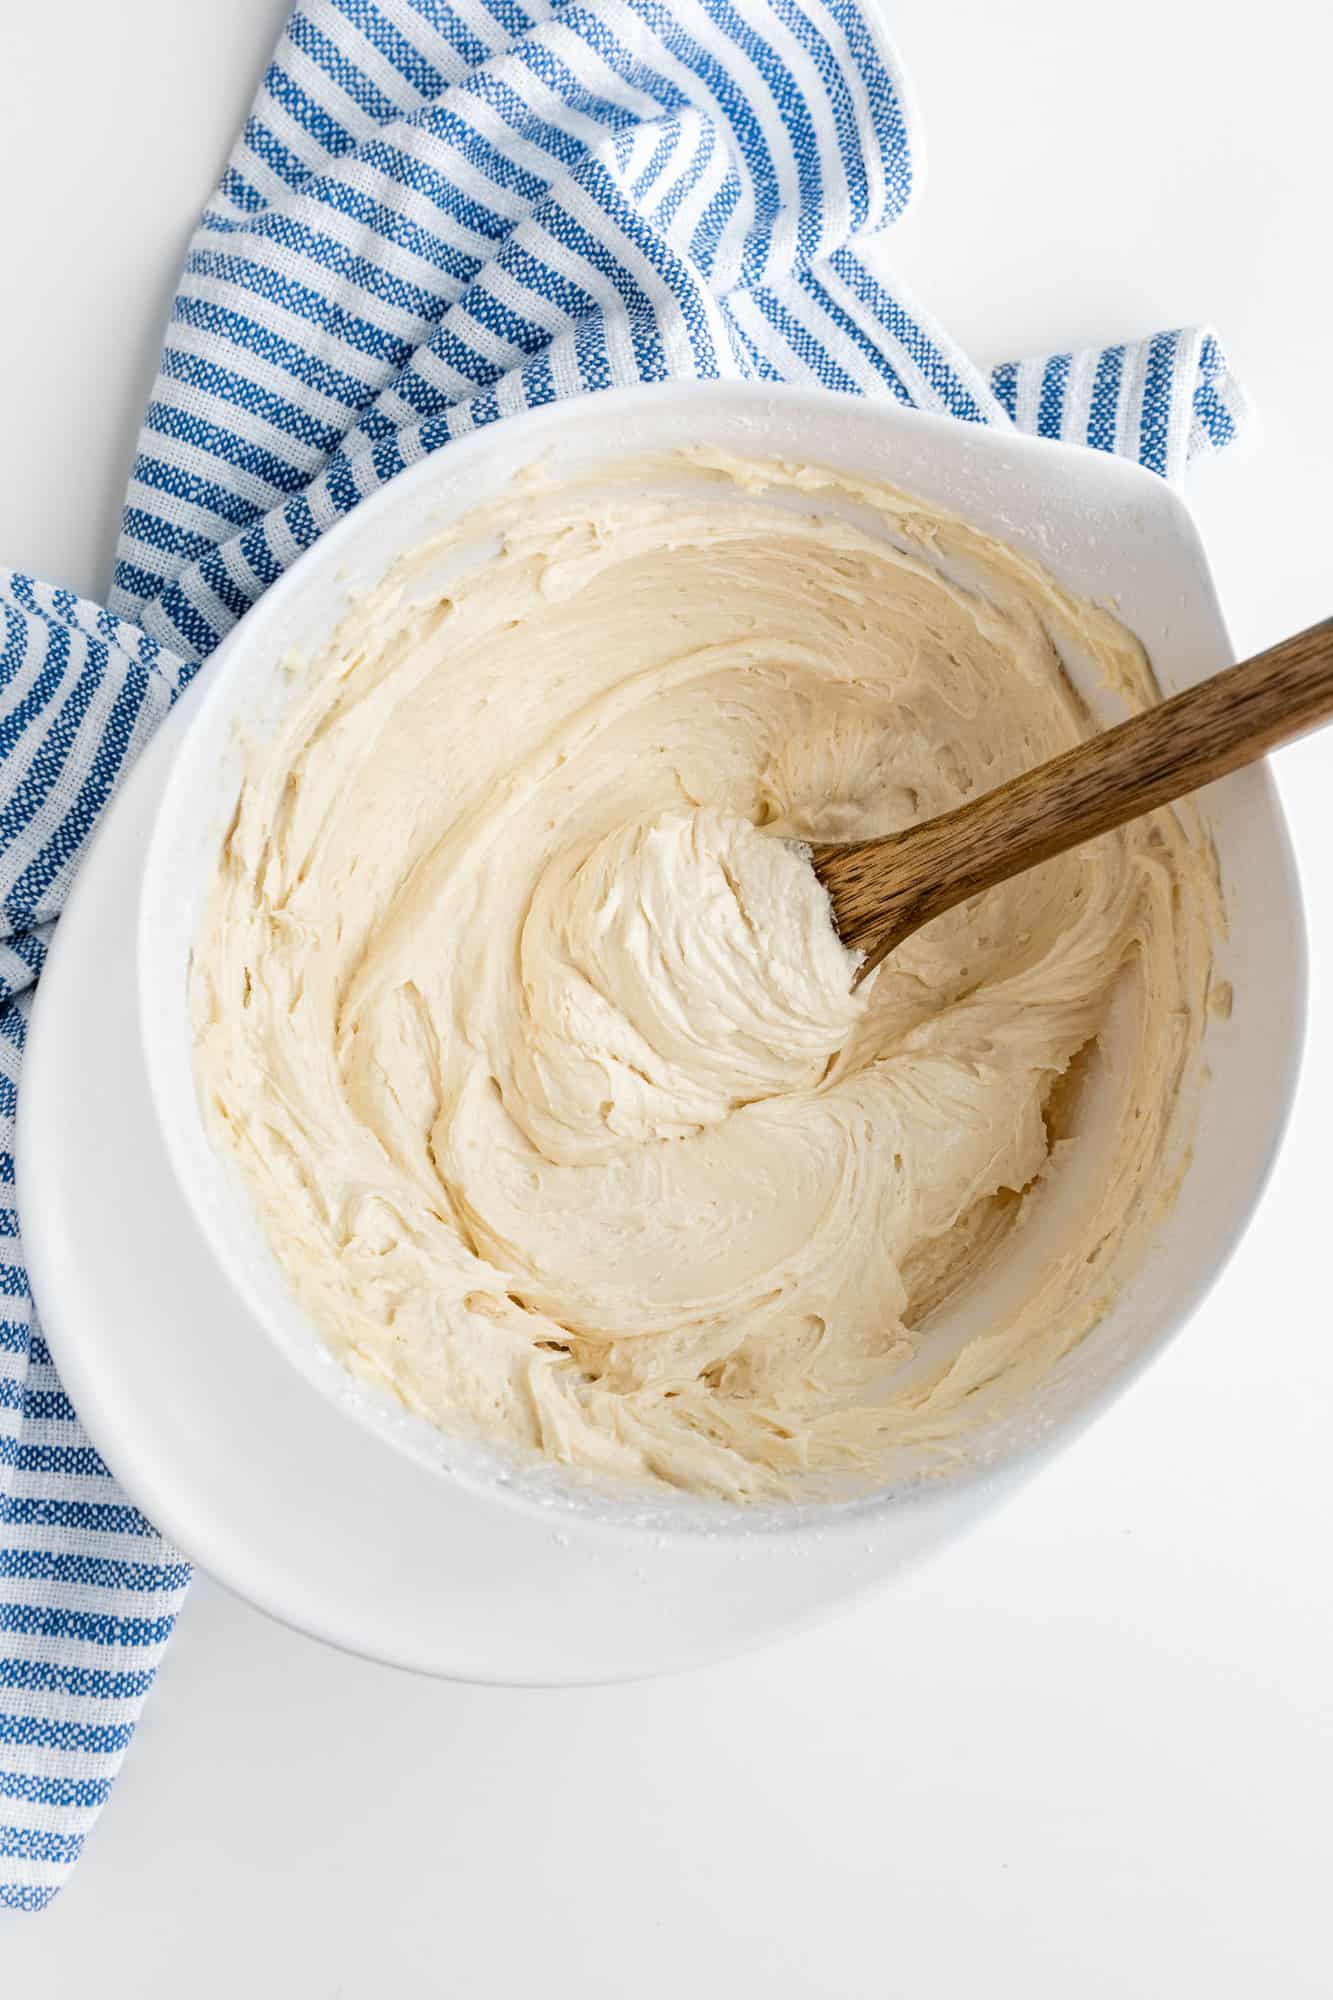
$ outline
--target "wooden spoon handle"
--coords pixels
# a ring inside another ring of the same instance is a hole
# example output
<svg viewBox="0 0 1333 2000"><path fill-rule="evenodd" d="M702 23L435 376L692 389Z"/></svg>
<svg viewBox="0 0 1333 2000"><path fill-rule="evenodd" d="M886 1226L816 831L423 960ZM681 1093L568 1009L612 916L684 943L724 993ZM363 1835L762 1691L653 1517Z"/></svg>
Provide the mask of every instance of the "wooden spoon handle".
<svg viewBox="0 0 1333 2000"><path fill-rule="evenodd" d="M880 840L815 847L814 868L830 894L836 927L847 945L866 954L860 977L925 922L981 891L1230 772L1333 716L1333 623L1331 618L1084 742L1066 753L931 821Z"/></svg>

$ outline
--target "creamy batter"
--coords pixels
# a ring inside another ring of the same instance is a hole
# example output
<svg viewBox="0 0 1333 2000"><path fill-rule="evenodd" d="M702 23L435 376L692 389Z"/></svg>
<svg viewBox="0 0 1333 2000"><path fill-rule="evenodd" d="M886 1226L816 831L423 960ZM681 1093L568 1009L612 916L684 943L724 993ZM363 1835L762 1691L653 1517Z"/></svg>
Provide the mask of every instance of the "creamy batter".
<svg viewBox="0 0 1333 2000"><path fill-rule="evenodd" d="M252 752L195 952L192 988L200 1093L216 1144L235 1158L274 1253L306 1312L345 1367L440 1426L605 1474L737 1499L831 1493L886 1476L903 1448L949 1450L968 1426L1024 1394L1106 1309L1112 1267L1157 1218L1182 1163L1174 1110L1206 1017L1212 854L1192 821L1167 810L1055 861L930 924L859 988L798 841L871 836L939 813L1074 743L1093 726L1061 663L1077 654L1124 704L1154 696L1142 649L1110 614L1070 598L1025 557L892 489L822 472L697 455L617 469L584 485L536 481L403 562L296 677L281 721ZM1085 1186L1077 1181L1081 1100L1096 1074L1116 1095L1113 1142ZM1058 1241L1035 1259L1016 1254L1065 1179ZM1027 1274L992 1310L966 1309L1007 1261Z"/></svg>

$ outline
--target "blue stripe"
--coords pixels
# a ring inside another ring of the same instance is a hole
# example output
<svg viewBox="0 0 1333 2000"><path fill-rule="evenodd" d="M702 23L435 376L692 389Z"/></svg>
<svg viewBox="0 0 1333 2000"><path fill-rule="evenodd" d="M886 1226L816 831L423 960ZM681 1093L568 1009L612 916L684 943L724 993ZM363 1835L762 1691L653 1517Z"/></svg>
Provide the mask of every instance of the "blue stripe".
<svg viewBox="0 0 1333 2000"><path fill-rule="evenodd" d="M991 387L995 393L995 399L1012 416L1019 414L1019 364L1015 362L1001 362L1001 367L991 369Z"/></svg>
<svg viewBox="0 0 1333 2000"><path fill-rule="evenodd" d="M0 1494L0 1522L20 1527L139 1536L157 1543L156 1532L138 1511L122 1501L92 1502Z"/></svg>
<svg viewBox="0 0 1333 2000"><path fill-rule="evenodd" d="M67 1719L0 1712L0 1745L34 1751L112 1755L122 1752L133 1736L133 1723L89 1723ZM11 1607L0 1607L0 1630L5 1626L4 1611Z"/></svg>
<svg viewBox="0 0 1333 2000"><path fill-rule="evenodd" d="M205 532L194 531L138 508L126 507L122 517L122 532L126 537L146 544L162 553L179 559L179 566L214 546L215 537ZM132 565L123 565L126 575L138 574L148 576L149 572L135 571Z"/></svg>
<svg viewBox="0 0 1333 2000"><path fill-rule="evenodd" d="M573 343L575 360L585 392L593 393L611 386L613 374L605 343L605 329L601 326L580 328Z"/></svg>
<svg viewBox="0 0 1333 2000"><path fill-rule="evenodd" d="M89 1811L100 1807L109 1795L111 1787L110 1778L76 1779L19 1772L0 1768L0 1798L67 1810ZM151 1682L152 1674L140 1677Z"/></svg>
<svg viewBox="0 0 1333 2000"><path fill-rule="evenodd" d="M264 206L264 197L249 183L244 180L234 167L229 166L225 169L218 191L236 206L251 214Z"/></svg>
<svg viewBox="0 0 1333 2000"><path fill-rule="evenodd" d="M0 1437L0 1467L7 1466L24 1473L44 1472L65 1475L105 1476L106 1468L91 1445L55 1445L26 1443L19 1439Z"/></svg>
<svg viewBox="0 0 1333 2000"><path fill-rule="evenodd" d="M0 612L3 616L5 628L5 642L0 654L0 687L17 677L27 656L28 623L11 604L0 602Z"/></svg>
<svg viewBox="0 0 1333 2000"><path fill-rule="evenodd" d="M1169 421L1177 336L1172 333L1162 333L1154 336L1149 345L1140 423L1139 458L1148 469L1161 473L1166 471Z"/></svg>
<svg viewBox="0 0 1333 2000"><path fill-rule="evenodd" d="M7 1883L0 1880L0 1906L24 1913L36 1913L48 1907L58 1892L58 1886L35 1887L25 1883Z"/></svg>
<svg viewBox="0 0 1333 2000"><path fill-rule="evenodd" d="M742 190L738 176L729 172L705 208L695 228L690 245L690 256L706 274L714 271L717 254L728 226L734 217L742 199Z"/></svg>
<svg viewBox="0 0 1333 2000"><path fill-rule="evenodd" d="M161 585L162 578L160 574L121 558L116 564L113 574L114 585L128 598L135 598L144 602L151 600L157 593Z"/></svg>
<svg viewBox="0 0 1333 2000"><path fill-rule="evenodd" d="M77 1422L77 1414L62 1390L57 1387L43 1390L25 1389L22 1396L22 1405L25 1417L34 1422L68 1421L72 1423Z"/></svg>
<svg viewBox="0 0 1333 2000"><path fill-rule="evenodd" d="M1194 410L1213 446L1221 447L1230 442L1236 434L1236 424L1232 414L1209 383L1201 382L1194 392Z"/></svg>
<svg viewBox="0 0 1333 2000"><path fill-rule="evenodd" d="M221 635L191 600L178 578L168 585L161 593L158 602L173 624L178 639L186 653L203 657L212 651Z"/></svg>
<svg viewBox="0 0 1333 2000"><path fill-rule="evenodd" d="M1090 402L1086 442L1092 447L1110 452L1118 447L1118 411L1125 351L1123 346L1116 345L1103 351L1097 365Z"/></svg>
<svg viewBox="0 0 1333 2000"><path fill-rule="evenodd" d="M527 400L530 407L537 407L555 400L557 393L549 356L543 355L535 358L523 371L523 379Z"/></svg>
<svg viewBox="0 0 1333 2000"><path fill-rule="evenodd" d="M182 1564L133 1563L111 1558L60 1551L0 1548L0 1579L40 1581L133 1592L183 1589L189 1579L189 1568Z"/></svg>
<svg viewBox="0 0 1333 2000"><path fill-rule="evenodd" d="M31 1339L31 1329L28 1325L10 1320L0 1320L0 1352L19 1353L26 1353ZM2 1519L3 1499L0 1495L0 1517Z"/></svg>
<svg viewBox="0 0 1333 2000"><path fill-rule="evenodd" d="M47 1639L65 1638L84 1644L125 1647L159 1646L169 1637L174 1621L174 1613L154 1619L144 1617L124 1618L51 1606L39 1606L0 1602L0 1633L18 1633L26 1636L39 1635ZM0 1732L0 1740L18 1740L13 1736L5 1737Z"/></svg>
<svg viewBox="0 0 1333 2000"><path fill-rule="evenodd" d="M77 1834L64 1835L52 1831L0 1824L0 1857L27 1862L72 1864L82 1850L84 1836Z"/></svg>
<svg viewBox="0 0 1333 2000"><path fill-rule="evenodd" d="M1072 357L1068 352L1050 356L1044 368L1038 408L1038 435L1057 440L1062 434L1066 392Z"/></svg>
<svg viewBox="0 0 1333 2000"><path fill-rule="evenodd" d="M141 1700L151 1687L154 1676L152 1669L126 1671L11 1657L0 1657L0 1690L63 1694L78 1700ZM21 1795L16 1791L6 1791L3 1782L6 1774L0 1771L0 1797Z"/></svg>
<svg viewBox="0 0 1333 2000"><path fill-rule="evenodd" d="M214 548L197 565L198 576L226 610L237 620L247 611L256 599L236 582L227 567L225 552Z"/></svg>

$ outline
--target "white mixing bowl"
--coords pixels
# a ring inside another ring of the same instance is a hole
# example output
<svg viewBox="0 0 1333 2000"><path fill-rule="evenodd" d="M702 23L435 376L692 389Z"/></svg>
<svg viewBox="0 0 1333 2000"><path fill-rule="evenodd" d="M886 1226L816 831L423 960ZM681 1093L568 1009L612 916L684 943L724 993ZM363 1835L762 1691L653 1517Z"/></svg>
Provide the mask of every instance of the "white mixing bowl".
<svg viewBox="0 0 1333 2000"><path fill-rule="evenodd" d="M38 994L21 1094L18 1168L25 1243L42 1320L64 1380L95 1443L132 1497L188 1554L253 1602L307 1631L374 1657L444 1675L529 1684L636 1677L740 1649L848 1600L955 1533L1080 1428L1184 1322L1234 1245L1265 1179L1295 1083L1304 1001L1304 945L1298 891L1280 810L1267 772L1254 768L1213 787L1203 800L1221 860L1230 926L1217 969L1235 988L1233 1016L1207 1032L1211 1084L1181 1114L1197 1122L1192 1162L1155 1245L1122 1279L1115 1307L1007 1423L979 1431L948 1478L912 1480L848 1507L743 1511L681 1499L578 1494L554 1472L522 1473L393 1409L342 1373L293 1304L235 1182L206 1139L195 1099L184 989L201 898L236 791L243 749L281 705L280 660L320 646L358 592L378 581L397 555L492 496L537 459L559 472L699 443L876 475L953 509L1036 557L1073 591L1108 602L1142 638L1169 693L1233 659L1203 552L1183 502L1153 476L1114 458L825 393L717 384L664 386L552 407L475 434L406 472L302 556L214 654L116 800L77 881Z"/></svg>

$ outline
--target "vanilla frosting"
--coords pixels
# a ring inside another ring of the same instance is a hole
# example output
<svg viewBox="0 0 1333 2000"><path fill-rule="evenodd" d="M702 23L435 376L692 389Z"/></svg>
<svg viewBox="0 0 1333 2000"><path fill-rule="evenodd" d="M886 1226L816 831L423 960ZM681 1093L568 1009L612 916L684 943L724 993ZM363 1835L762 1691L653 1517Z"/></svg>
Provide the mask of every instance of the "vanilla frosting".
<svg viewBox="0 0 1333 2000"><path fill-rule="evenodd" d="M343 1365L439 1426L592 1471L739 1499L839 1492L889 1476L902 1450L953 1450L966 1429L1029 1390L1104 1312L1122 1261L1155 1224L1182 1162L1177 1100L1203 1032L1216 895L1210 847L1189 815L1164 810L996 889L927 926L859 988L800 843L883 834L945 810L1075 743L1093 724L1064 664L1077 658L1123 706L1154 697L1144 652L1110 613L1069 597L1030 560L954 518L871 481L699 452L563 483L536 478L399 563L295 676L281 719L251 751L196 945L191 992L201 1099L214 1143L232 1158L294 1295ZM1112 1101L1111 1137L1080 1178L1083 1106L1093 1084Z"/></svg>

